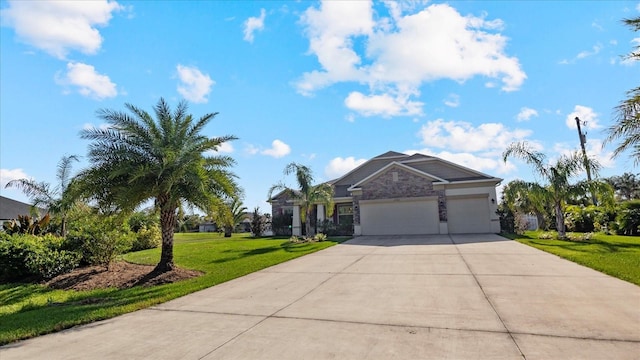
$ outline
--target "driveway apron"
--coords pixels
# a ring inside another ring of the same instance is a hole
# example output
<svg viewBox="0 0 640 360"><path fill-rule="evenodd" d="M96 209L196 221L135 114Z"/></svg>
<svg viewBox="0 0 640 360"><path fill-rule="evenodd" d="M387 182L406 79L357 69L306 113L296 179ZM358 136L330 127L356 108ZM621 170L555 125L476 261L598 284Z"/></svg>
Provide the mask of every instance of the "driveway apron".
<svg viewBox="0 0 640 360"><path fill-rule="evenodd" d="M640 287L496 235L448 235L359 237L344 243L157 306L111 319L0 347L0 359L396 359L640 359Z"/></svg>

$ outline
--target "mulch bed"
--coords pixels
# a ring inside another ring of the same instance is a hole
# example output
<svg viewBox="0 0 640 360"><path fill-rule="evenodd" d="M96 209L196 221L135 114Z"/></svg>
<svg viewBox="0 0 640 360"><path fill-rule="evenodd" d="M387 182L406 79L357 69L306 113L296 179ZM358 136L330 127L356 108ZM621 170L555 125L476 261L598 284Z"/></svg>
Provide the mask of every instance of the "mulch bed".
<svg viewBox="0 0 640 360"><path fill-rule="evenodd" d="M184 280L202 275L202 273L197 271L177 268L171 271L160 273L154 271L155 266L147 265L139 265L121 261L112 263L108 268L101 266L94 266L79 268L65 274L60 275L44 283L46 285L52 288L70 290L90 290L108 288L117 288L121 289L130 288L134 286L155 286Z"/></svg>

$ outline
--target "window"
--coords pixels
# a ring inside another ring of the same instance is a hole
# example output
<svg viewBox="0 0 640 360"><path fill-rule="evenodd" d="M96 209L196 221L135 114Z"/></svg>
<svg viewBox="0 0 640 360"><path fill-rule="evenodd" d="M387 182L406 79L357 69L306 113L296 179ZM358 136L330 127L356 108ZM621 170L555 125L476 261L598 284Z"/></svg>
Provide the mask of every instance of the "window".
<svg viewBox="0 0 640 360"><path fill-rule="evenodd" d="M338 220L338 224L352 224L353 222L353 206L350 204L346 204L344 205L338 205L337 210Z"/></svg>

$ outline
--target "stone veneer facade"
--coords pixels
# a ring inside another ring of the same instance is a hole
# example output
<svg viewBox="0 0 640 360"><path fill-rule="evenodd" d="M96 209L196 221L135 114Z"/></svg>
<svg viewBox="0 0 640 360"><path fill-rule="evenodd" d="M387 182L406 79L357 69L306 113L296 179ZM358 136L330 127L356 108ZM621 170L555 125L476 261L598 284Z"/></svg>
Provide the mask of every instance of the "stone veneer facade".
<svg viewBox="0 0 640 360"><path fill-rule="evenodd" d="M441 223L447 221L447 213L445 197L445 190L433 190L433 183L418 175L404 169L396 168L390 168L385 172L368 181L361 186L362 194L353 196L354 224L360 224L360 211L359 200L366 200L404 198L438 196L438 201L439 219Z"/></svg>

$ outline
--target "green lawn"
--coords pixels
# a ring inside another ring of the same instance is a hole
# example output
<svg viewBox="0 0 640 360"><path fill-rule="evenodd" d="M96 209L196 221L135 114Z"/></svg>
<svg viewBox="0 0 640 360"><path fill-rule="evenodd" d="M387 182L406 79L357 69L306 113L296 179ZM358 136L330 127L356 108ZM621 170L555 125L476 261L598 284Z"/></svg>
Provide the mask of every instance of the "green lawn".
<svg viewBox="0 0 640 360"><path fill-rule="evenodd" d="M640 286L640 237L595 234L590 240L582 242L572 241L538 239L538 232L527 232L523 235L512 237L517 241L542 250L621 279Z"/></svg>
<svg viewBox="0 0 640 360"><path fill-rule="evenodd" d="M215 233L204 234L176 234L174 249L175 262L180 267L202 271L204 275L181 282L153 287L136 287L124 290L112 289L88 291L53 290L44 286L31 284L10 284L0 285L0 345L19 340L64 329L77 325L109 318L164 302L256 271L291 259L329 247L346 239L340 239L317 243L292 244L286 239L253 239L245 235L236 234L230 239ZM154 249L124 255L124 259L133 263L154 264L159 261L160 249Z"/></svg>

